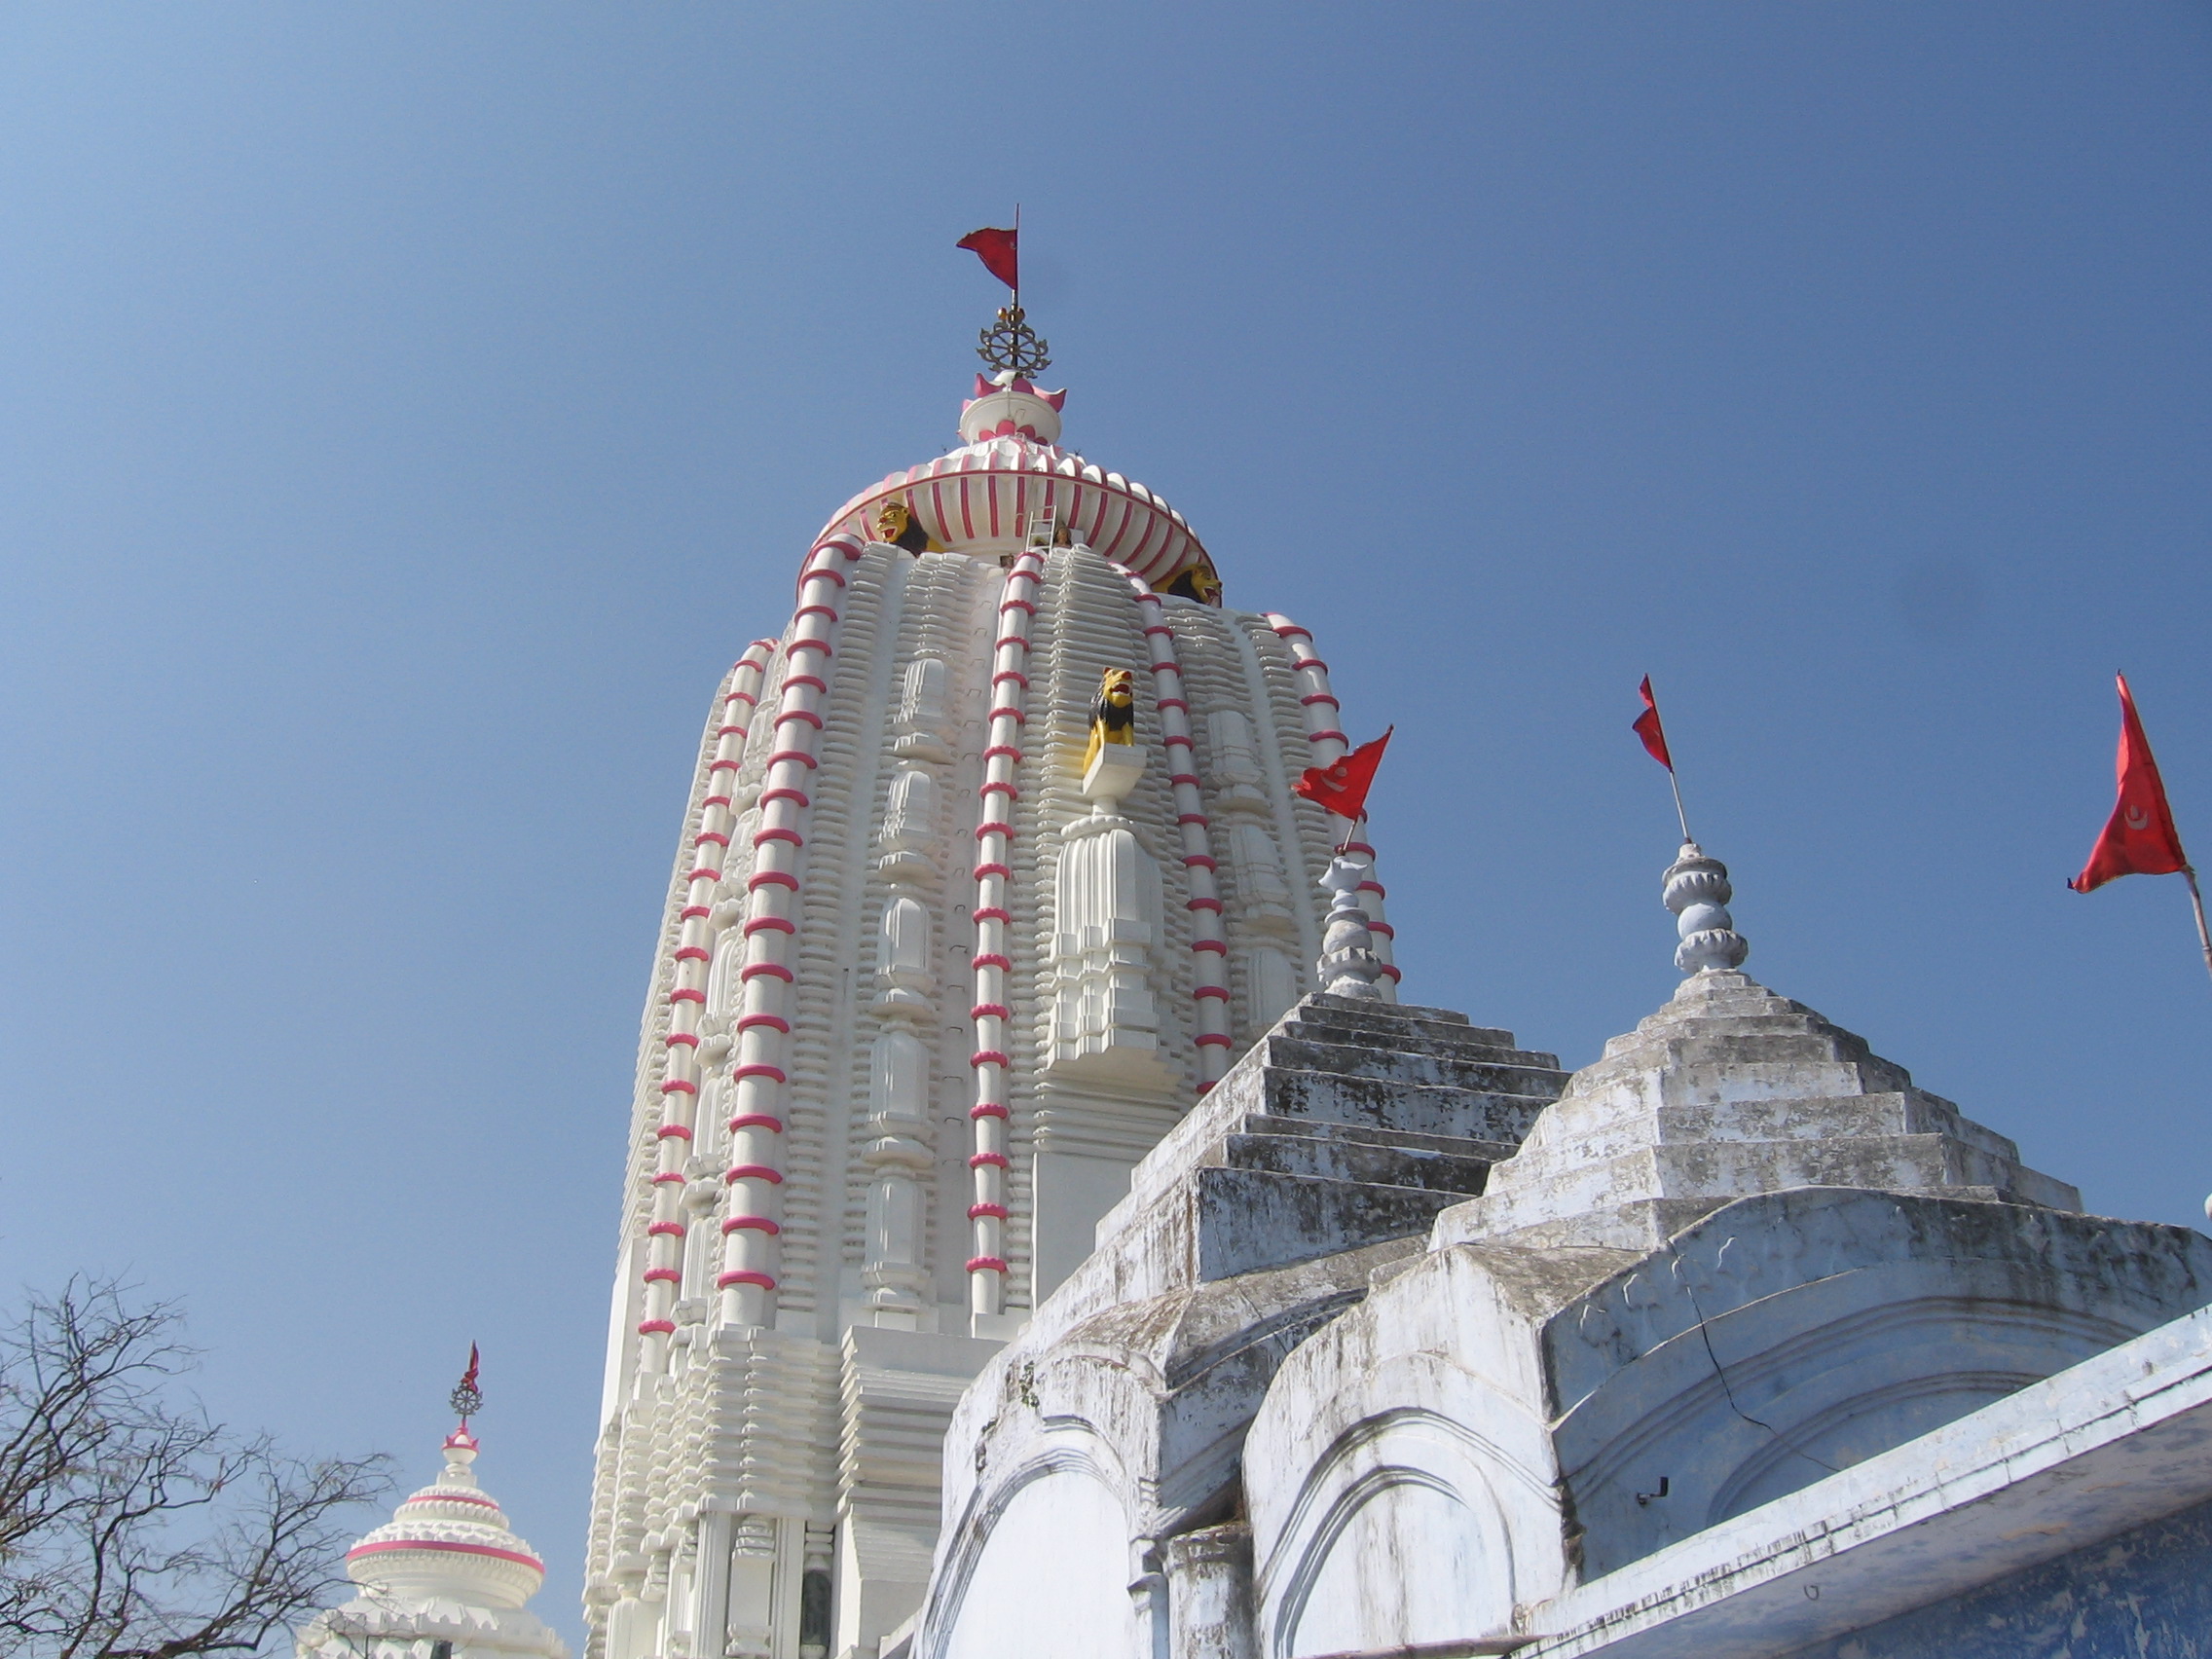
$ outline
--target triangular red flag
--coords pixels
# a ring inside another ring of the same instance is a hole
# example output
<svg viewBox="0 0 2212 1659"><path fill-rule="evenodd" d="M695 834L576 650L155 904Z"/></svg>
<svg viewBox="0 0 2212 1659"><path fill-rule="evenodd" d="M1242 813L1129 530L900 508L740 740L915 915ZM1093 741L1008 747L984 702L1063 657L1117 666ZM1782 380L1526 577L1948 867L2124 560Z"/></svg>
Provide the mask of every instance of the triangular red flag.
<svg viewBox="0 0 2212 1659"><path fill-rule="evenodd" d="M1362 745L1327 766L1308 768L1292 786L1294 793L1313 801L1334 814L1355 822L1364 814L1364 803L1394 725L1379 738Z"/></svg>
<svg viewBox="0 0 2212 1659"><path fill-rule="evenodd" d="M480 1365L478 1346L472 1342L467 1368L461 1384L465 1387L472 1387L478 1384Z"/></svg>
<svg viewBox="0 0 2212 1659"><path fill-rule="evenodd" d="M2123 675L2117 677L2123 718L2117 756L2118 794L2115 808L2083 871L2066 885L2083 894L2123 875L2175 873L2188 867L2160 776Z"/></svg>
<svg viewBox="0 0 2212 1659"><path fill-rule="evenodd" d="M1645 750L1652 757L1672 772L1672 761L1648 674L1643 679L1640 687L1640 694L1644 705L1644 712L1636 719L1632 728L1641 739Z"/></svg>
<svg viewBox="0 0 2212 1659"><path fill-rule="evenodd" d="M956 243L957 247L976 252L989 272L1011 289L1018 290L1017 230L983 228L975 231Z"/></svg>

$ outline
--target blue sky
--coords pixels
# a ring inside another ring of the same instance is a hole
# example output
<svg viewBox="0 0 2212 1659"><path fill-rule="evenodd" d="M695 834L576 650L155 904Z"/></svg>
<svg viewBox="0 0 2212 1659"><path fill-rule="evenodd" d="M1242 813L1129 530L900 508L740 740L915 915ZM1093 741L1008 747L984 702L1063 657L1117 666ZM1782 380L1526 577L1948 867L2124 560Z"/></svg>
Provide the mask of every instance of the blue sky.
<svg viewBox="0 0 2212 1659"><path fill-rule="evenodd" d="M1580 1064L1669 994L1671 806L1628 729L1639 677L1656 677L1699 836L1736 870L1752 973L1853 1028L2112 1214L2190 1223L2212 1180L2205 1082L2212 997L2176 877L2066 893L2111 802L2115 668L2133 680L2186 838L2212 848L2212 663L2206 656L2212 12L2173 5L596 6L13 5L0 23L0 1285L117 1269L189 1303L213 1405L308 1447L394 1449L426 1480L447 1387L473 1337L486 1350L485 1477L554 1567L541 1609L572 1636L635 1025L698 727L717 678L749 638L778 629L807 537L855 488L944 449L995 290L954 239L1023 204L1030 312L1053 345L1071 446L1163 492L1214 550L1233 602L1312 625L1357 736L1398 726L1373 809L1412 999L1454 1007Z"/></svg>

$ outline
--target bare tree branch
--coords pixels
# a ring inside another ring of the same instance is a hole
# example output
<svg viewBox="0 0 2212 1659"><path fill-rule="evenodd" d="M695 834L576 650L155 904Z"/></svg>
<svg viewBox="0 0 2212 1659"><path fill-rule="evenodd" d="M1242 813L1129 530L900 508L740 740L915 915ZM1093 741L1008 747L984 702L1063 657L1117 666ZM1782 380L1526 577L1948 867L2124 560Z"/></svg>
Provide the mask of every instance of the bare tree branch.
<svg viewBox="0 0 2212 1659"><path fill-rule="evenodd" d="M175 1659L259 1652L337 1584L336 1564L350 1530L345 1512L381 1495L390 1486L384 1457L307 1461L282 1455L267 1437L240 1438L176 1392L176 1379L196 1362L173 1305L133 1306L112 1281L72 1280L56 1298L32 1298L23 1316L0 1336L0 1659Z"/></svg>

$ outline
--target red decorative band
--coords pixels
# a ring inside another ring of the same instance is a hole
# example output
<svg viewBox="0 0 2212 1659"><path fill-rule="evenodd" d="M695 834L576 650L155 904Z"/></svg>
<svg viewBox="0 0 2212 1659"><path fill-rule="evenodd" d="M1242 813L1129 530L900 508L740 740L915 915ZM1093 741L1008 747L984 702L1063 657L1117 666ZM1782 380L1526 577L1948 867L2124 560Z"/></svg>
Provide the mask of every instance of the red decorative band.
<svg viewBox="0 0 2212 1659"><path fill-rule="evenodd" d="M1187 910L1194 911L1209 910L1217 914L1221 912L1223 907L1219 899L1199 897L1189 900L1186 904Z"/></svg>
<svg viewBox="0 0 2212 1659"><path fill-rule="evenodd" d="M795 934L795 924L789 919L771 916L750 918L743 926L743 935L749 939L756 932L769 931Z"/></svg>
<svg viewBox="0 0 2212 1659"><path fill-rule="evenodd" d="M820 715L812 711L800 709L781 712L775 718L773 724L778 727L785 723L795 721L805 721L818 730L823 728L824 723Z"/></svg>
<svg viewBox="0 0 2212 1659"><path fill-rule="evenodd" d="M1200 1081L1196 1087L1195 1095L1201 1097L1208 1093L1215 1085L1215 1080Z"/></svg>
<svg viewBox="0 0 2212 1659"><path fill-rule="evenodd" d="M971 873L977 879L993 876L1011 878L1014 873L1009 866L996 862L977 865Z"/></svg>
<svg viewBox="0 0 2212 1659"><path fill-rule="evenodd" d="M756 831L753 838L753 846L756 848L772 842L783 842L796 846L803 845L803 838L795 830L779 827L770 827Z"/></svg>
<svg viewBox="0 0 2212 1659"><path fill-rule="evenodd" d="M787 675L782 682L783 686L787 688L793 686L808 686L826 693L829 688L826 682L818 676L803 673L794 675Z"/></svg>
<svg viewBox="0 0 2212 1659"><path fill-rule="evenodd" d="M649 1284L659 1282L682 1284L682 1274L679 1270L667 1268L652 1268L645 1271L642 1275L643 1282Z"/></svg>
<svg viewBox="0 0 2212 1659"><path fill-rule="evenodd" d="M748 726L736 724L723 724L718 727L716 734L718 738L731 735L746 736L748 732Z"/></svg>
<svg viewBox="0 0 2212 1659"><path fill-rule="evenodd" d="M817 768L819 763L816 757L806 751L788 749L774 752L768 757L767 764L771 766L784 762L794 762L811 769Z"/></svg>
<svg viewBox="0 0 2212 1659"><path fill-rule="evenodd" d="M753 1164L734 1166L725 1173L725 1183L733 1184L741 1180L761 1180L773 1185L782 1185L783 1177L780 1172L767 1166Z"/></svg>
<svg viewBox="0 0 2212 1659"><path fill-rule="evenodd" d="M983 750L981 758L987 763L991 758L1003 756L1018 762L1021 758L1021 752L1017 747L1010 745L993 745Z"/></svg>
<svg viewBox="0 0 2212 1659"><path fill-rule="evenodd" d="M1234 1046L1232 1040L1228 1035L1217 1033L1200 1033L1196 1038L1196 1045L1201 1048L1209 1047L1230 1048Z"/></svg>
<svg viewBox="0 0 2212 1659"><path fill-rule="evenodd" d="M1394 940L1394 927L1385 921L1370 920L1369 929L1371 933L1379 934L1385 938Z"/></svg>
<svg viewBox="0 0 2212 1659"><path fill-rule="evenodd" d="M681 1186L685 1184L687 1179L682 1172L664 1171L655 1174L651 1179L651 1184L658 1186L663 1184Z"/></svg>
<svg viewBox="0 0 2212 1659"><path fill-rule="evenodd" d="M971 1205L967 1213L971 1220L988 1218L1004 1220L1009 1218L1009 1211L1005 1205L994 1203L983 1202Z"/></svg>
<svg viewBox="0 0 2212 1659"><path fill-rule="evenodd" d="M425 1540L419 1544L390 1544L358 1546L348 1552L349 1558L365 1550L376 1550L410 1547L423 1547L459 1549L466 1553L479 1553L464 1546L435 1545ZM637 1326L640 1336L662 1335L673 1335L676 1328L672 1321L664 1319L646 1319ZM507 1557L511 1552L498 1551L485 1551L485 1553ZM513 1555L510 1559L523 1560L529 1559Z"/></svg>
<svg viewBox="0 0 2212 1659"><path fill-rule="evenodd" d="M1011 645L1026 648L1029 645L1027 637L1018 635L1005 635L994 642L994 649L1000 649Z"/></svg>
<svg viewBox="0 0 2212 1659"><path fill-rule="evenodd" d="M739 756L716 757L709 766L710 776L724 770L736 771L741 769L743 759Z"/></svg>
<svg viewBox="0 0 2212 1659"><path fill-rule="evenodd" d="M971 1008L971 1018L994 1017L1003 1019L1011 1017L1010 1012L1004 1005L996 1003L977 1003Z"/></svg>
<svg viewBox="0 0 2212 1659"><path fill-rule="evenodd" d="M701 800L702 809L718 807L729 807L732 803L730 796L723 794L713 794Z"/></svg>
<svg viewBox="0 0 2212 1659"><path fill-rule="evenodd" d="M1379 972L1391 979L1394 983L1399 982L1402 978L1401 971L1393 964L1384 963L1380 966Z"/></svg>
<svg viewBox="0 0 2212 1659"><path fill-rule="evenodd" d="M1275 626L1275 631L1279 637L1286 639L1302 638L1310 642L1312 638L1310 632L1298 625L1285 622Z"/></svg>
<svg viewBox="0 0 2212 1659"><path fill-rule="evenodd" d="M501 1560L528 1566L542 1573L544 1565L538 1558L525 1553L483 1545L459 1543L420 1538L407 1538L372 1543L357 1544L348 1551L346 1559L393 1551L411 1551L418 1550L469 1555ZM672 1332L674 1327L663 1321L647 1321L651 1327ZM450 1501L448 1494L441 1493L438 1501ZM641 1325L641 1332L646 1331L646 1326Z"/></svg>
<svg viewBox="0 0 2212 1659"><path fill-rule="evenodd" d="M1004 1121L1009 1117L1008 1109L1004 1104L992 1102L983 1102L971 1107L969 1114L972 1121L994 1118Z"/></svg>
<svg viewBox="0 0 2212 1659"><path fill-rule="evenodd" d="M1227 988L1211 985L1201 985L1195 988L1193 995L1196 1000L1210 999L1228 1001L1231 994Z"/></svg>
<svg viewBox="0 0 2212 1659"><path fill-rule="evenodd" d="M1177 786L1188 785L1192 787L1200 787L1201 781L1196 774L1186 772L1172 773L1169 779L1171 786Z"/></svg>
<svg viewBox="0 0 2212 1659"><path fill-rule="evenodd" d="M1012 838L1014 832L1013 824L1003 821L987 821L977 825L975 832L976 837L979 840L990 834L999 834Z"/></svg>
<svg viewBox="0 0 2212 1659"><path fill-rule="evenodd" d="M1001 1051L993 1050L978 1050L972 1054L970 1062L972 1070L986 1064L994 1064L1004 1067L1011 1063L1006 1055Z"/></svg>
<svg viewBox="0 0 2212 1659"><path fill-rule="evenodd" d="M836 620L837 612L833 607L822 604L809 604L800 607L794 612L793 620L812 614L818 614L829 618L832 621ZM810 572L810 574L820 574L825 572Z"/></svg>
<svg viewBox="0 0 2212 1659"><path fill-rule="evenodd" d="M789 1081L781 1069L772 1065L760 1063L748 1063L734 1068L731 1075L734 1080L741 1081L749 1077L763 1077L777 1083L785 1083Z"/></svg>
<svg viewBox="0 0 2212 1659"><path fill-rule="evenodd" d="M680 912L680 921L688 921L694 919L706 919L712 916L711 907L703 904L686 904Z"/></svg>
<svg viewBox="0 0 2212 1659"><path fill-rule="evenodd" d="M772 1236L781 1233L778 1222L763 1216L742 1215L725 1219L720 1226L724 1236L739 1231L756 1231Z"/></svg>
<svg viewBox="0 0 2212 1659"><path fill-rule="evenodd" d="M994 1152L985 1152L973 1155L968 1161L970 1168L993 1167L1004 1169L1011 1167L1006 1154Z"/></svg>
<svg viewBox="0 0 2212 1659"><path fill-rule="evenodd" d="M691 960L704 961L710 960L710 954L704 947L694 946L682 946L674 953L674 961L687 961Z"/></svg>
<svg viewBox="0 0 2212 1659"><path fill-rule="evenodd" d="M1176 822L1179 826L1198 825L1202 827L1210 824L1210 818L1205 813L1183 813L1178 815Z"/></svg>
<svg viewBox="0 0 2212 1659"><path fill-rule="evenodd" d="M756 977L765 977L778 978L786 982L793 982L794 976L790 968L778 963L760 962L746 965L740 972L741 982L749 981Z"/></svg>
<svg viewBox="0 0 2212 1659"><path fill-rule="evenodd" d="M791 1029L790 1023L780 1015L766 1013L756 1013L744 1015L735 1022L735 1029L740 1032L756 1027L765 1027L788 1035Z"/></svg>
<svg viewBox="0 0 2212 1659"><path fill-rule="evenodd" d="M762 792L757 800L763 808L778 800L790 800L802 809L809 807L811 803L809 795L799 790L786 786L780 786Z"/></svg>
<svg viewBox="0 0 2212 1659"><path fill-rule="evenodd" d="M1333 729L1326 729L1309 732L1309 743L1316 743L1328 740L1333 740L1348 744L1348 737L1341 731Z"/></svg>
<svg viewBox="0 0 2212 1659"><path fill-rule="evenodd" d="M1226 957L1227 951L1226 943L1220 940L1195 939L1190 947L1195 952L1210 952Z"/></svg>
<svg viewBox="0 0 2212 1659"><path fill-rule="evenodd" d="M977 954L972 960L972 965L977 968L993 968L1005 971L1011 971L1013 965L1010 958L1000 953L989 952Z"/></svg>
<svg viewBox="0 0 2212 1659"><path fill-rule="evenodd" d="M660 1141L681 1140L687 1143L692 1140L692 1131L683 1125L671 1124L661 1126L657 1132L656 1137Z"/></svg>
<svg viewBox="0 0 2212 1659"><path fill-rule="evenodd" d="M654 1222L646 1230L648 1236L668 1236L682 1237L685 1234L685 1225L681 1222Z"/></svg>
<svg viewBox="0 0 2212 1659"><path fill-rule="evenodd" d="M1179 674L1178 664L1172 660L1156 662L1149 665L1155 674L1165 672L1175 672Z"/></svg>
<svg viewBox="0 0 2212 1659"><path fill-rule="evenodd" d="M1020 793L1017 786L1010 780L987 780L979 786L978 793L979 796L994 793L1003 793L1011 801L1019 799Z"/></svg>
<svg viewBox="0 0 2212 1659"><path fill-rule="evenodd" d="M728 1127L732 1133L753 1128L763 1128L779 1133L783 1132L785 1125L781 1118L768 1114L746 1114L731 1118L728 1122Z"/></svg>
<svg viewBox="0 0 2212 1659"><path fill-rule="evenodd" d="M668 1001L672 1004L683 1002L691 1002L703 1005L706 999L703 991L692 989L680 989L670 993Z"/></svg>
<svg viewBox="0 0 2212 1659"><path fill-rule="evenodd" d="M989 716L990 719L1007 719L1020 725L1026 726L1026 715L1024 711L1013 707L999 706L992 709Z"/></svg>
<svg viewBox="0 0 2212 1659"><path fill-rule="evenodd" d="M1214 871L1218 869L1217 861L1209 855L1201 854L1185 854L1182 861L1186 867L1195 867Z"/></svg>
<svg viewBox="0 0 2212 1659"><path fill-rule="evenodd" d="M692 869L685 878L687 882L695 882L703 880L719 883L723 872L719 869L701 866Z"/></svg>
<svg viewBox="0 0 2212 1659"><path fill-rule="evenodd" d="M1296 665L1302 671L1309 671L1326 675L1329 670L1329 665L1317 656L1309 653Z"/></svg>
<svg viewBox="0 0 2212 1659"><path fill-rule="evenodd" d="M1164 624L1157 622L1144 628L1144 634L1148 637L1165 636L1169 638L1173 638L1173 630Z"/></svg>
<svg viewBox="0 0 2212 1659"><path fill-rule="evenodd" d="M992 678L990 682L994 687L1002 682L1011 682L1018 683L1026 688L1031 684L1026 675L1011 669L998 671Z"/></svg>
<svg viewBox="0 0 2212 1659"><path fill-rule="evenodd" d="M776 870L762 870L750 876L747 883L747 892L756 892L765 887L774 886L796 892L799 885L796 876L791 872Z"/></svg>
<svg viewBox="0 0 2212 1659"><path fill-rule="evenodd" d="M743 690L733 690L725 694L724 702L741 701L750 704L756 704L757 699L754 692ZM745 667L752 666L741 660L738 664L733 666L733 673Z"/></svg>
<svg viewBox="0 0 2212 1659"><path fill-rule="evenodd" d="M1325 704L1333 708L1341 708L1340 701L1324 691L1306 695L1300 698L1301 704L1307 706Z"/></svg>
<svg viewBox="0 0 2212 1659"><path fill-rule="evenodd" d="M1009 1272L1007 1263L1000 1258L988 1256L976 1256L968 1261L966 1270L970 1272L991 1272L1003 1274Z"/></svg>
<svg viewBox="0 0 2212 1659"><path fill-rule="evenodd" d="M683 1032L671 1032L664 1035L662 1040L665 1046L687 1046L694 1049L698 1047L700 1039L696 1034Z"/></svg>
<svg viewBox="0 0 2212 1659"><path fill-rule="evenodd" d="M1170 709L1176 709L1188 714L1189 708L1188 702L1179 697L1157 699L1157 708L1162 711Z"/></svg>
<svg viewBox="0 0 2212 1659"><path fill-rule="evenodd" d="M719 1274L716 1281L718 1289L727 1289L742 1285L755 1285L766 1291L775 1290L777 1281L772 1275L755 1271L737 1271Z"/></svg>
<svg viewBox="0 0 2212 1659"><path fill-rule="evenodd" d="M672 1080L661 1084L661 1090L664 1094L673 1093L682 1093L697 1094L696 1085L681 1080Z"/></svg>
<svg viewBox="0 0 2212 1659"><path fill-rule="evenodd" d="M973 920L979 921L991 920L1010 924L1012 919L1009 912L999 906L979 906L973 913Z"/></svg>
<svg viewBox="0 0 2212 1659"><path fill-rule="evenodd" d="M1371 880L1366 880L1357 884L1354 891L1373 894L1379 898L1386 898L1385 889L1378 882Z"/></svg>
<svg viewBox="0 0 2212 1659"><path fill-rule="evenodd" d="M1001 613L1014 609L1020 609L1032 615L1036 614L1037 607L1032 600L1018 598L1010 598L1002 601L999 609ZM1025 576L1033 576L1033 572L1024 571L1018 573Z"/></svg>

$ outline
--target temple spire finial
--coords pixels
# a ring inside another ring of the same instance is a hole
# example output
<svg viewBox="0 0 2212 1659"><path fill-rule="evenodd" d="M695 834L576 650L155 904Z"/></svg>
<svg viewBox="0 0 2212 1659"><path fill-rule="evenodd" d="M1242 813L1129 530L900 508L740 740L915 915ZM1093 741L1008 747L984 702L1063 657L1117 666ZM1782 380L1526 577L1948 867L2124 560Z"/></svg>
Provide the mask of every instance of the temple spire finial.
<svg viewBox="0 0 2212 1659"><path fill-rule="evenodd" d="M1686 976L1710 969L1736 969L1749 957L1749 942L1734 929L1727 903L1733 895L1725 865L1704 853L1695 842L1685 839L1674 864L1664 874L1663 903L1677 916L1679 941L1675 954L1676 967Z"/></svg>

